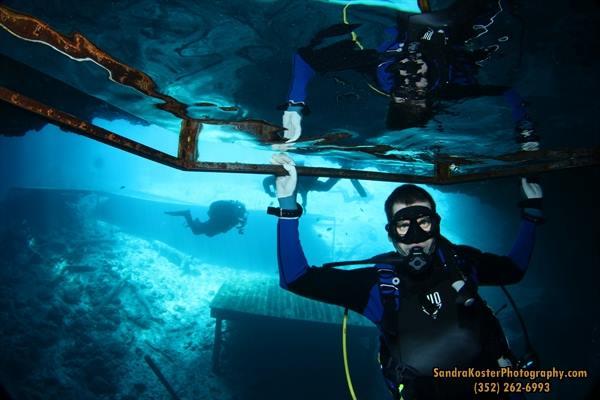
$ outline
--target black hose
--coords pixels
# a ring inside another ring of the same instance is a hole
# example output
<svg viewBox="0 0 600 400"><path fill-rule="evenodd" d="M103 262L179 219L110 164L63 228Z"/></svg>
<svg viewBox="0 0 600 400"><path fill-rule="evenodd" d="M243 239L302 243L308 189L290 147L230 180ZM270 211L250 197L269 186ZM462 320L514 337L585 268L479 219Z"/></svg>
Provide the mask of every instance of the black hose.
<svg viewBox="0 0 600 400"><path fill-rule="evenodd" d="M522 329L524 336L526 347L526 352L529 352L533 350L533 346L532 346L524 320L515 303L514 300L508 291L505 286L502 285L501 288L505 294L509 301L518 319Z"/></svg>

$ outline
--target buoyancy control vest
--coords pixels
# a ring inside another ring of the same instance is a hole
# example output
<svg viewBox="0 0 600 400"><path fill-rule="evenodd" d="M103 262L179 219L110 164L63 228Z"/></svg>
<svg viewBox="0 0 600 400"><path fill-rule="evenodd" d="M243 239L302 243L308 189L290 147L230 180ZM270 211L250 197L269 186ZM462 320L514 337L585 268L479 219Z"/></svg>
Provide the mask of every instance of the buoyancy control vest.
<svg viewBox="0 0 600 400"><path fill-rule="evenodd" d="M440 368L457 366L491 368L498 367L497 360L501 358L508 359L512 358L505 336L499 323L492 311L477 293L477 288L465 260L461 258L455 246L445 239L439 238L431 271L425 276L415 278L403 273L393 264L376 264L380 294L383 305L383 315L380 326L381 334L380 361L388 386L395 388L419 376L430 376L434 367ZM457 291L451 285L461 278L465 284Z"/></svg>
<svg viewBox="0 0 600 400"><path fill-rule="evenodd" d="M367 260L325 264L326 267L373 262L378 275L378 285L384 311L379 326L381 333L379 359L385 380L395 398L400 399L400 392L418 377L430 375L432 367L448 367L463 364L470 367L496 368L498 358L513 359L503 331L492 311L477 293L477 286L471 275L470 266L453 244L443 237L438 237L430 273L416 278L402 272L399 255L394 252L384 253ZM451 285L458 280L462 280L464 284L458 291Z"/></svg>

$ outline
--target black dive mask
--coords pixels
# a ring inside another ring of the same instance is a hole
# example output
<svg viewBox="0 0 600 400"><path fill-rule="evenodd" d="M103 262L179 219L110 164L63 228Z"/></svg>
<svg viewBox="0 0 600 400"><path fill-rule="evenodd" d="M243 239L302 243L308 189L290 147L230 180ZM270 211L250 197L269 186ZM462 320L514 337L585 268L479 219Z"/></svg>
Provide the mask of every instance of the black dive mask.
<svg viewBox="0 0 600 400"><path fill-rule="evenodd" d="M439 227L441 218L436 212L425 206L410 206L402 209L395 213L390 222L386 225L386 229L391 238L395 241L407 244L421 243L433 237L439 236ZM429 229L425 231L422 227L427 227L429 224Z"/></svg>
<svg viewBox="0 0 600 400"><path fill-rule="evenodd" d="M439 236L439 225L441 218L436 212L425 206L410 206L402 209L397 212L386 226L389 235L394 241L406 244L412 244L421 243L431 238L435 238ZM408 273L415 274L420 274L428 271L430 266L433 252L427 254L421 246L415 246L410 249L409 253L405 255L401 255L402 261L401 265L405 268Z"/></svg>

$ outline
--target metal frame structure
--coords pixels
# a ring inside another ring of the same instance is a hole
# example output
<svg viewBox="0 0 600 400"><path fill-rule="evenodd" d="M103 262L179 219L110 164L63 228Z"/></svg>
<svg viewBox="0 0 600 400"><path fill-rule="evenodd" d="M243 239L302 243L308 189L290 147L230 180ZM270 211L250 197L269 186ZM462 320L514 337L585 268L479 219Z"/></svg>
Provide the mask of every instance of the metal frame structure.
<svg viewBox="0 0 600 400"><path fill-rule="evenodd" d="M0 87L0 100L42 117L51 122L70 131L130 153L180 170L191 171L287 175L283 167L271 165L197 161L198 137L203 125L197 120L185 118L182 122L179 137L178 155L175 157L80 119L72 115L34 100L4 87ZM507 162L520 162L542 160L540 164L517 167L502 168L484 172L469 174L457 174L453 172L455 166L466 162L467 160L455 157L445 157L434 165L435 176L424 176L344 169L309 167L297 167L299 175L397 182L407 182L443 185L485 180L497 178L545 173L564 169L600 165L600 148L574 150L523 152L500 157L499 160Z"/></svg>
<svg viewBox="0 0 600 400"><path fill-rule="evenodd" d="M204 124L219 125L228 125L253 134L264 141L272 140L283 128L265 121L257 120L232 121L209 119L195 119L187 116L187 106L171 97L159 92L155 83L150 76L116 60L111 55L104 52L79 33L75 33L71 37L65 36L37 18L0 6L0 27L20 39L44 43L71 58L91 60L109 71L112 80L137 90L146 95L163 101L158 107L182 120L179 135L178 152L176 157L102 128L5 87L0 86L0 100L42 117L48 121L75 133L158 163L177 169L188 171L284 175L288 173L280 166L223 162L198 162L198 138ZM297 167L298 175L442 185L479 181L512 176L525 176L567 169L600 165L600 147L591 149L549 150L516 153L494 158L478 157L479 161L491 160L499 162L522 164L515 166L489 168L485 171L470 173L460 173L460 166L477 164L472 159L438 155L432 166L433 176L416 175L345 169L314 167Z"/></svg>

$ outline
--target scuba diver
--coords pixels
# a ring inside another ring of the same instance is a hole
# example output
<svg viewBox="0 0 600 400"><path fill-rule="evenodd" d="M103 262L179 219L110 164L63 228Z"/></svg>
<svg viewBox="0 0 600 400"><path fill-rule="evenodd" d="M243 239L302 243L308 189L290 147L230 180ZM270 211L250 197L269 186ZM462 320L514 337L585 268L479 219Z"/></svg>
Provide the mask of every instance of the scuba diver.
<svg viewBox="0 0 600 400"><path fill-rule="evenodd" d="M211 203L208 212L209 219L205 222L201 222L196 218L192 218L190 210L176 211L168 211L164 213L173 216L184 216L188 226L195 235L205 235L211 237L221 233L224 233L236 227L239 234L243 234L244 228L247 221L247 212L244 204L238 201L230 200L221 200Z"/></svg>
<svg viewBox="0 0 600 400"><path fill-rule="evenodd" d="M386 125L387 129L396 130L424 126L433 116L441 101L448 101L485 96L503 96L511 108L517 142L524 151L538 150L540 138L535 133L534 126L526 110L524 101L516 91L510 87L478 84L477 75L480 67L500 46L495 44L475 49L472 40L485 34L507 4L504 0L457 0L447 8L432 12L427 0L415 0L422 14L397 13L397 24L385 31L392 38L375 49L363 48L354 31L361 24L340 23L319 31L308 45L299 49L293 56L292 80L287 102L278 107L284 111L282 121L286 143L297 141L302 133L302 117L310 113L307 101L307 87L313 75L345 70L353 70L365 76L372 90L389 98Z"/></svg>
<svg viewBox="0 0 600 400"><path fill-rule="evenodd" d="M277 177L276 184L280 208L269 207L268 213L278 216L277 247L281 288L311 299L345 307L365 316L377 326L380 332L380 363L385 380L394 399L419 400L489 398L484 395L473 395L473 380L444 379L434 377L434 368L446 370L474 368L480 370L524 366L515 360L498 320L478 293L478 286L515 284L524 277L533 249L536 226L543 221L541 210L542 187L523 178L521 182L526 199L520 202L522 219L518 235L509 254L505 256L482 252L469 246L453 244L442 235L439 217L433 197L423 188L410 184L398 186L385 201L385 211L388 223L385 228L387 236L395 250L363 261L332 263L319 267L309 266L300 243L298 225L302 210L296 202L297 173L293 162L286 154L275 154L271 163L285 167L288 175ZM348 270L330 268L335 266L370 263L370 267ZM501 394L491 398L507 398Z"/></svg>

